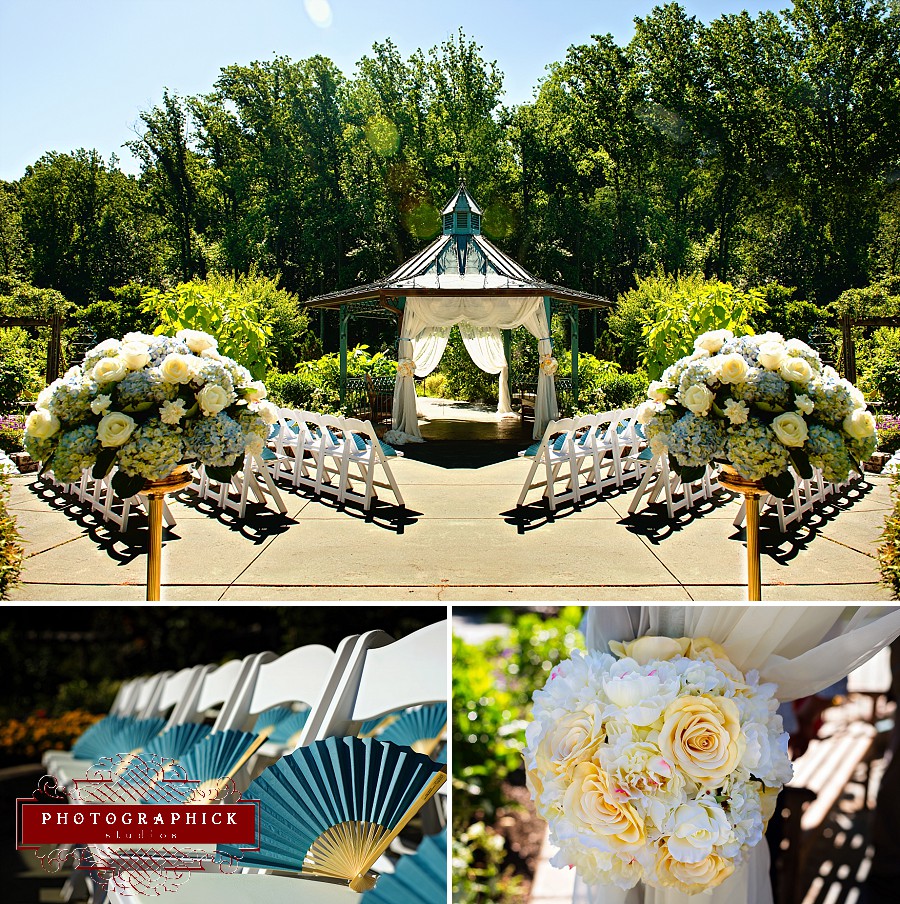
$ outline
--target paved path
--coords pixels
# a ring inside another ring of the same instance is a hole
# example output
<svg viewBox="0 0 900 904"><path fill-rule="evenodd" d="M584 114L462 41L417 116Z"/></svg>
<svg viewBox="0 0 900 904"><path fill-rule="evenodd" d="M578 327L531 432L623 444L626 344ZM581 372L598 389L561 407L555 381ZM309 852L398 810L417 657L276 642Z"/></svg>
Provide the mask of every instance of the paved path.
<svg viewBox="0 0 900 904"><path fill-rule="evenodd" d="M393 468L407 503L406 519L398 525L398 510L382 506L374 521L367 522L360 510L339 511L334 504L296 492L285 492L287 516L253 506L242 523L185 493L171 504L178 525L166 534L162 597L169 600L320 600L465 601L724 600L744 598L745 550L741 533L732 527L737 503L724 501L670 522L656 510L627 516L631 488L587 502L579 511L565 510L549 523L543 505L531 506L525 521L517 521L514 505L529 465L525 460L509 460L476 469L447 469L403 458ZM27 549L22 586L12 593L13 600L141 600L144 596L146 530L140 517L125 536L104 525L70 499L28 477L13 478L11 504ZM879 583L876 549L890 501L888 479L877 477L827 506L787 537L764 525L763 593L766 600L887 600L890 594Z"/></svg>

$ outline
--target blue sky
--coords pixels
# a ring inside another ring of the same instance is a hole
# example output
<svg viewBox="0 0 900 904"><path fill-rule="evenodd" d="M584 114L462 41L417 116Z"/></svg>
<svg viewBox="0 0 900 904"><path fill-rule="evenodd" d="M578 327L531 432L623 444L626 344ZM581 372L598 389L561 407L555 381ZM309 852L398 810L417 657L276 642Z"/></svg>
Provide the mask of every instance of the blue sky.
<svg viewBox="0 0 900 904"><path fill-rule="evenodd" d="M17 179L46 150L69 151L80 147L95 148L105 157L116 152L125 171L136 172L138 167L122 144L133 137L140 111L159 103L164 86L181 95L209 92L222 66L285 55L297 60L318 53L329 56L348 76L373 43L391 37L404 55L439 44L460 27L483 46L484 58L496 61L505 75L506 104L528 101L549 63L563 59L568 46L588 41L591 34L609 32L622 44L633 35L633 18L651 11L655 0L458 0L112 0L0 0L0 179ZM784 8L789 3L760 0L681 0L688 12L707 22L724 13Z"/></svg>

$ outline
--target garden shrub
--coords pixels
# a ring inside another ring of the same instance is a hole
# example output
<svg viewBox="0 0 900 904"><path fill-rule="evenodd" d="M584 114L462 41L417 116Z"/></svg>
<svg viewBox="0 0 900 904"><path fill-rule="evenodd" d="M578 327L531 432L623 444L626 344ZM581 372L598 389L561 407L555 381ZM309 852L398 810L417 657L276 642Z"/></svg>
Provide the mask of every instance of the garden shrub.
<svg viewBox="0 0 900 904"><path fill-rule="evenodd" d="M12 588L17 582L20 574L23 552L17 527L14 517L7 508L9 488L9 478L0 473L0 599L6 599L8 590Z"/></svg>
<svg viewBox="0 0 900 904"><path fill-rule="evenodd" d="M112 298L92 302L75 316L76 334L95 344L110 338L120 338L128 332L139 332L152 333L158 323L157 318L144 307L144 294L147 288L135 282L122 287L111 289Z"/></svg>
<svg viewBox="0 0 900 904"><path fill-rule="evenodd" d="M900 599L900 479L895 478L892 487L893 509L886 519L879 549L879 562L883 581L891 588L894 599Z"/></svg>
<svg viewBox="0 0 900 904"><path fill-rule="evenodd" d="M900 417L896 416L879 416L877 421L878 451L891 455L900 449Z"/></svg>
<svg viewBox="0 0 900 904"><path fill-rule="evenodd" d="M8 455L23 451L24 415L13 415L0 416L0 449Z"/></svg>
<svg viewBox="0 0 900 904"><path fill-rule="evenodd" d="M496 404L498 397L498 375L487 374L475 365L467 351L457 328L451 330L450 337L438 371L446 378L444 397L488 404Z"/></svg>
<svg viewBox="0 0 900 904"><path fill-rule="evenodd" d="M19 401L34 397L44 385L43 374L46 362L38 359L33 350L33 341L24 329L17 327L0 329L0 413L11 413L17 409Z"/></svg>
<svg viewBox="0 0 900 904"><path fill-rule="evenodd" d="M796 338L807 343L817 326L825 327L831 318L828 311L804 300L793 299L796 289L774 284L770 284L759 288L765 308L752 318L755 333L776 332L787 338Z"/></svg>
<svg viewBox="0 0 900 904"><path fill-rule="evenodd" d="M426 397L441 398L445 398L447 380L443 373L437 372L428 375L424 381L424 392Z"/></svg>
<svg viewBox="0 0 900 904"><path fill-rule="evenodd" d="M40 711L21 719L11 718L0 725L0 756L7 760L38 760L44 751L51 749L69 749L77 738L103 716L80 710L74 710L55 717L50 716Z"/></svg>
<svg viewBox="0 0 900 904"><path fill-rule="evenodd" d="M857 351L860 376L860 386L868 396L876 396L889 411L900 412L900 329L882 327L877 329L869 340L858 347Z"/></svg>
<svg viewBox="0 0 900 904"><path fill-rule="evenodd" d="M338 413L340 406L339 392L337 387L326 387L299 373L285 373L270 372L265 380L269 399L279 406L322 413Z"/></svg>

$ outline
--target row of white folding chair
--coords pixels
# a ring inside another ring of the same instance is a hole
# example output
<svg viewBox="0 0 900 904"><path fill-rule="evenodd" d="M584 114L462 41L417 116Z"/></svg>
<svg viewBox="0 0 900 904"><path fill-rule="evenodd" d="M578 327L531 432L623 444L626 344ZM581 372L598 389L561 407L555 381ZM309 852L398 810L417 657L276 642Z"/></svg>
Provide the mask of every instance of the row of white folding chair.
<svg viewBox="0 0 900 904"><path fill-rule="evenodd" d="M634 514L645 500L648 506L660 501L660 495L664 498L668 517L673 518L679 511L691 509L698 501L710 499L719 488L716 473L710 465L705 468L702 477L697 480L685 482L670 466L667 453L660 453L652 456L639 484L634 493L629 508L629 514Z"/></svg>
<svg viewBox="0 0 900 904"><path fill-rule="evenodd" d="M240 519L245 517L247 503L252 495L258 503L267 506L271 503L282 514L286 513L287 508L262 457L249 452L245 457L242 470L238 472L228 481L217 481L209 476L205 467L200 465L189 488L203 499L211 502L224 511L234 511Z"/></svg>
<svg viewBox="0 0 900 904"><path fill-rule="evenodd" d="M404 501L372 422L285 408L279 411L279 421L266 460L274 477L287 480L295 487L305 486L317 495L333 495L341 505L350 499L361 501L365 510L369 510L379 488L391 491L397 505L403 507ZM383 479L377 475L380 467Z"/></svg>
<svg viewBox="0 0 900 904"><path fill-rule="evenodd" d="M68 495L73 495L82 504L87 506L106 523L115 525L122 532L127 531L128 523L134 509L140 509L146 513L146 497L141 493L124 500L114 492L111 481L116 469L114 468L103 478L94 478L91 470L85 468L79 480L73 483L64 484L50 477L50 481ZM163 516L166 526L175 527L176 521L164 499L163 506Z"/></svg>
<svg viewBox="0 0 900 904"><path fill-rule="evenodd" d="M851 474L847 481L836 483L825 481L822 471L817 468L813 469L813 476L809 479L800 478L792 468L791 473L795 479L790 497L783 499L769 494L761 500L760 513L774 509L779 522L779 529L783 534L792 524L802 521L816 506L862 478L857 474ZM742 501L733 523L735 527L742 527L746 517L746 502Z"/></svg>

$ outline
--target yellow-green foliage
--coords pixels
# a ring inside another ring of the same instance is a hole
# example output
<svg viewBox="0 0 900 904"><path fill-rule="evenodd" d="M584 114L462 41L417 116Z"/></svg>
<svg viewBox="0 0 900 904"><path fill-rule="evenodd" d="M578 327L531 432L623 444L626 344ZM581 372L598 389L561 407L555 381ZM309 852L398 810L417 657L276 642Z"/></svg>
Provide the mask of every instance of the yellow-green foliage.
<svg viewBox="0 0 900 904"><path fill-rule="evenodd" d="M15 520L8 510L7 505L9 485L8 478L0 473L0 599L5 599L7 592L18 580L23 554L22 548Z"/></svg>
<svg viewBox="0 0 900 904"><path fill-rule="evenodd" d="M900 599L900 481L895 480L892 489L894 504L892 513L886 518L884 530L882 536L882 543L879 549L879 559L882 577L892 590L894 599Z"/></svg>

